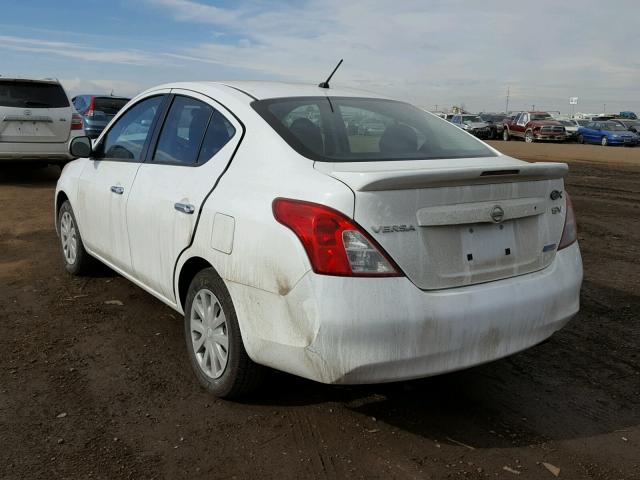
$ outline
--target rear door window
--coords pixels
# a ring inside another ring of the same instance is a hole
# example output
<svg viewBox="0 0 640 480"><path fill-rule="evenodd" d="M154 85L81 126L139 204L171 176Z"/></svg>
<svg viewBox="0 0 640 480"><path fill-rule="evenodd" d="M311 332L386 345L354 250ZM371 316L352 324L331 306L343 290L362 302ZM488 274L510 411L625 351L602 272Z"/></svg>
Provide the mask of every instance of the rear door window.
<svg viewBox="0 0 640 480"><path fill-rule="evenodd" d="M212 107L198 100L182 96L176 96L164 122L153 158L153 162L186 165L193 165L197 163L200 150L211 117L214 111Z"/></svg>
<svg viewBox="0 0 640 480"><path fill-rule="evenodd" d="M198 157L198 164L204 163L211 159L235 134L235 129L231 123L218 111L214 111L210 120Z"/></svg>
<svg viewBox="0 0 640 480"><path fill-rule="evenodd" d="M8 107L29 108L64 108L70 106L69 100L61 85L55 83L23 81L4 81L0 79L0 106Z"/></svg>

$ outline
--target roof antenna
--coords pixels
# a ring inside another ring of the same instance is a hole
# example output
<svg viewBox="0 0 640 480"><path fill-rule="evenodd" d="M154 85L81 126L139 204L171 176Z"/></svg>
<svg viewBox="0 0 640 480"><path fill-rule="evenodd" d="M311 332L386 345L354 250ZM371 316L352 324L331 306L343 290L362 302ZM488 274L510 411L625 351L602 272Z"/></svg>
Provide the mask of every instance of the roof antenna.
<svg viewBox="0 0 640 480"><path fill-rule="evenodd" d="M342 63L344 59L341 59L338 63L337 65L329 76L326 81L322 82L317 86L321 88L329 89L329 82L335 73Z"/></svg>

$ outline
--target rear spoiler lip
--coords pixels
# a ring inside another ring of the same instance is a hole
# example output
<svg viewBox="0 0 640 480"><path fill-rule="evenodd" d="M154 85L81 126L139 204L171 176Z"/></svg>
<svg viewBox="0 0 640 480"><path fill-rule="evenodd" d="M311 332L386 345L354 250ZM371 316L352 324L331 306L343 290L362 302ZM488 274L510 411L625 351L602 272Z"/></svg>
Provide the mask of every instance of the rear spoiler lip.
<svg viewBox="0 0 640 480"><path fill-rule="evenodd" d="M411 189L428 188L448 186L473 185L547 180L565 178L568 172L568 167L567 163L545 162L531 163L519 162L509 165L487 165L451 167L440 166L410 170L404 169L400 170L356 171L349 169L340 170L340 164L333 163L320 166L317 162L315 168L343 182L355 191L377 191Z"/></svg>

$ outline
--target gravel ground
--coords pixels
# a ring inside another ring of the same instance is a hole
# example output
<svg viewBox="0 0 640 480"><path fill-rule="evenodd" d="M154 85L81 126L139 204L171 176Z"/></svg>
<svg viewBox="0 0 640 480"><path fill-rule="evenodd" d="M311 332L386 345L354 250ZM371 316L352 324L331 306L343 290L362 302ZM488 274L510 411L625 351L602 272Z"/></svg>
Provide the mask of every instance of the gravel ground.
<svg viewBox="0 0 640 480"><path fill-rule="evenodd" d="M53 226L52 201L58 170L0 166L0 350L0 479L168 478L346 478L484 478L553 479L556 466L562 479L640 479L640 149L494 142L495 146L521 159L570 161L568 184L578 216L585 273L581 312L569 325L545 343L513 357L462 372L411 382L357 387L327 386L273 372L264 389L243 404L216 400L198 386L188 364L179 316L149 295L106 269L93 277L73 278L64 272ZM105 303L117 299L122 305Z"/></svg>

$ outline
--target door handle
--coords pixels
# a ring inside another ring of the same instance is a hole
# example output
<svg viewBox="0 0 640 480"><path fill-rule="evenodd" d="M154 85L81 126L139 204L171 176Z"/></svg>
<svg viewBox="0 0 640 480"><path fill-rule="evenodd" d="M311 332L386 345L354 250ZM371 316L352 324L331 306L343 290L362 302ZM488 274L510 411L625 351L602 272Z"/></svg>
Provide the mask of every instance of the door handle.
<svg viewBox="0 0 640 480"><path fill-rule="evenodd" d="M121 195L124 193L124 187L120 186L111 186L110 188L111 192L116 194Z"/></svg>
<svg viewBox="0 0 640 480"><path fill-rule="evenodd" d="M195 208L192 204L178 203L174 203L174 208L179 211L186 214L193 214L195 210Z"/></svg>

